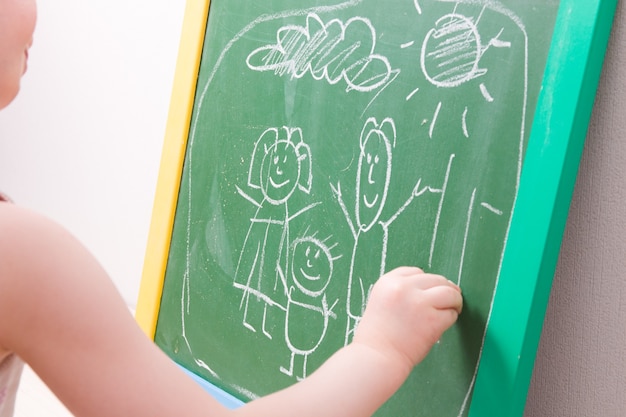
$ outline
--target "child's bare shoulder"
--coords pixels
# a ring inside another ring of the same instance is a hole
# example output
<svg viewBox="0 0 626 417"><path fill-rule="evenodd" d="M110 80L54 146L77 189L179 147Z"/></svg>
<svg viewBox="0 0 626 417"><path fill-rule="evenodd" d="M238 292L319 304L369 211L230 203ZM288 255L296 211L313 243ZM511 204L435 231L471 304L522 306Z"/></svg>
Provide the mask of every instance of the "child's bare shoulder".
<svg viewBox="0 0 626 417"><path fill-rule="evenodd" d="M35 239L41 243L45 242L48 238L53 238L55 234L63 233L63 229L51 220L29 209L21 207L17 205L8 203L0 203L0 257L7 251L14 253L19 249L25 249L19 245L32 243Z"/></svg>
<svg viewBox="0 0 626 417"><path fill-rule="evenodd" d="M67 240L64 236L68 233L53 221L29 209L12 204L0 203L0 317L6 307L14 304L16 296L27 296L36 291L32 291L33 286L37 287L38 281L34 281L42 274L36 274L50 253L60 254Z"/></svg>

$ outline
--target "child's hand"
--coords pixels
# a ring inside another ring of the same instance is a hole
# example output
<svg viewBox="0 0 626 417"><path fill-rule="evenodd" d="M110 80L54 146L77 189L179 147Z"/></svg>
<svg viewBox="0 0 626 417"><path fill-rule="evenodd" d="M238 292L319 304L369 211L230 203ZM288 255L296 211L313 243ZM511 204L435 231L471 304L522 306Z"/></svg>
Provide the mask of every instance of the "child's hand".
<svg viewBox="0 0 626 417"><path fill-rule="evenodd" d="M412 267L402 267L389 272L380 278L374 286L363 317L355 333L354 342L366 345L391 359L399 361L400 365L406 366L408 372L425 357L431 348L448 328L455 322L462 309L462 298L460 288L440 275L424 273L421 269Z"/></svg>

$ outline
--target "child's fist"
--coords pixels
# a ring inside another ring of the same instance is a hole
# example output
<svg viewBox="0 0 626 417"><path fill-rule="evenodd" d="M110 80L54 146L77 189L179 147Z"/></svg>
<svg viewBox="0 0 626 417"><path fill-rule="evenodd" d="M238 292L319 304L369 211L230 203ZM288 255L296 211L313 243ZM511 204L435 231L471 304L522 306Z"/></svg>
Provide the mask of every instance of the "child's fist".
<svg viewBox="0 0 626 417"><path fill-rule="evenodd" d="M440 275L424 273L421 269L413 267L402 267L391 271L381 277L373 287L364 315L355 333L354 342L368 345L394 360L398 360L408 368L408 372L425 357L431 348L448 328L455 322L462 309L462 298L460 288Z"/></svg>

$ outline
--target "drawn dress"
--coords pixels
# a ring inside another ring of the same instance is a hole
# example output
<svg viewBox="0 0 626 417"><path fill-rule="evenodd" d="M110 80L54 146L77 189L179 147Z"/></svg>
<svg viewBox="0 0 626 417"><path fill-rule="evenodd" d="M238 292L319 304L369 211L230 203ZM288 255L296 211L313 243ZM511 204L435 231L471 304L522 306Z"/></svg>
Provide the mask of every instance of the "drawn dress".
<svg viewBox="0 0 626 417"><path fill-rule="evenodd" d="M279 269L288 270L290 233L288 223L317 204L312 204L291 212L289 202L296 190L308 195L312 181L310 159L310 148L302 141L302 131L297 128L267 128L256 141L251 159L248 178L248 187L261 190L263 198L260 203L237 186L239 194L258 208L250 224L240 255L234 279L234 286L243 291L240 307L243 311L244 326L256 332L256 326L248 321L248 310L255 299L263 305L262 329L266 336L272 338L266 326L268 307L277 307L284 310L287 300L287 284L280 278Z"/></svg>

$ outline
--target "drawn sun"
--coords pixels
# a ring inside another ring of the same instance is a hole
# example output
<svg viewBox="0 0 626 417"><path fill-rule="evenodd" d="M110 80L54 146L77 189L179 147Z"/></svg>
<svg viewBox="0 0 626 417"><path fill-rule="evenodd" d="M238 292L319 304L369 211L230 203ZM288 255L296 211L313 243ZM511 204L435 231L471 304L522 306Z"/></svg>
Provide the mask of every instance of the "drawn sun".
<svg viewBox="0 0 626 417"><path fill-rule="evenodd" d="M486 9L486 4L477 17L469 17L457 12L458 2L453 11L439 18L428 32L423 40L419 59L422 72L428 82L438 88L455 88L467 82L481 77L487 73L487 69L480 66L481 58L490 47L510 47L510 43L499 39L502 30L486 44L481 39L478 26L482 16ZM443 102L439 102L430 123L429 135L432 139L433 132ZM482 82L479 86L480 92L487 102L493 102L494 98L490 93L486 85ZM464 136L469 138L469 132L467 126L467 106L463 112L461 122ZM416 88L407 96L406 101L410 100L421 88ZM416 42L407 42L400 47L403 48L413 46ZM422 13L418 1L414 0L418 14Z"/></svg>

